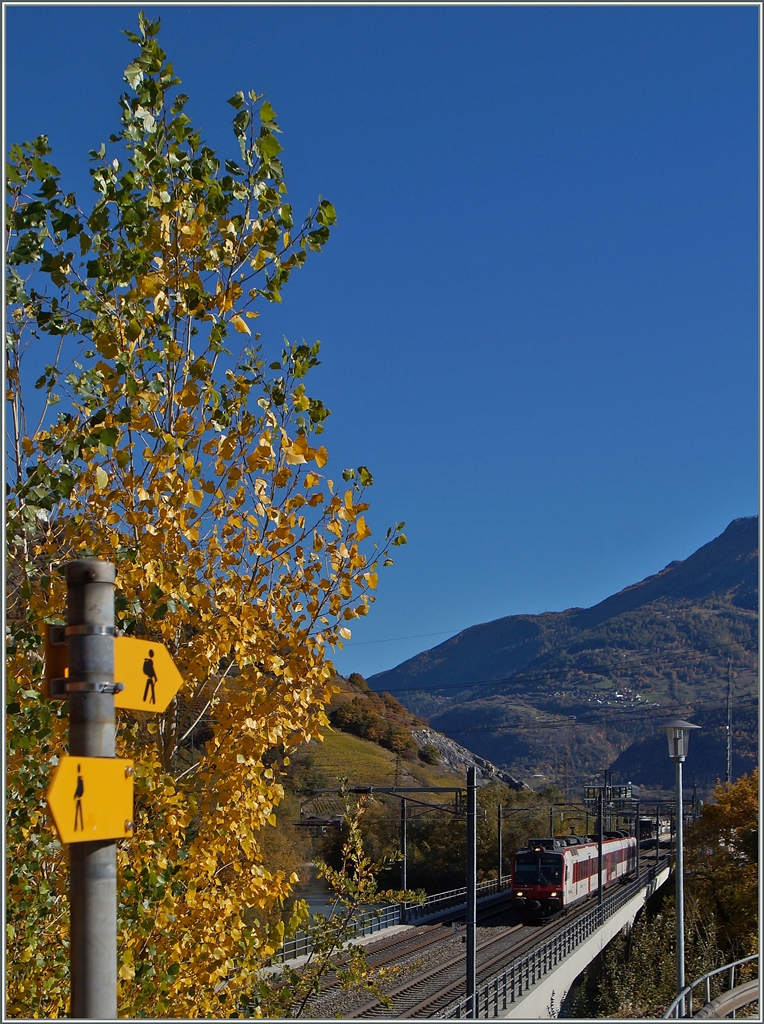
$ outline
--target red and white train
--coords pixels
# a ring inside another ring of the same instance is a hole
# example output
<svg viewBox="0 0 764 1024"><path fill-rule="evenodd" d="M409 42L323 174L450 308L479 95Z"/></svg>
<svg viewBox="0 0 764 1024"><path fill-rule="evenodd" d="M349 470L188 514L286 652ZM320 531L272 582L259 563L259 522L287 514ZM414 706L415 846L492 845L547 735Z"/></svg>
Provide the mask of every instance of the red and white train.
<svg viewBox="0 0 764 1024"><path fill-rule="evenodd" d="M537 919L560 912L596 893L599 885L598 846L597 836L560 836L552 838L529 839L527 848L517 852L514 857L511 896L512 906L525 918ZM602 846L603 852L602 878L603 890L618 881L625 881L628 876L636 871L637 863L636 839L624 831L604 833Z"/></svg>

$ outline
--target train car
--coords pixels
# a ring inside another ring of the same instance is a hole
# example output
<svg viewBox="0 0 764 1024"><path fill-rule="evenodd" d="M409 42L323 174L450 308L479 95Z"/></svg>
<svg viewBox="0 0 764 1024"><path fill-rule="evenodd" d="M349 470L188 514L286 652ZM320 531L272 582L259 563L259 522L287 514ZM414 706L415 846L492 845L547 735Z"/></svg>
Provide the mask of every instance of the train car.
<svg viewBox="0 0 764 1024"><path fill-rule="evenodd" d="M511 905L525 919L539 919L564 911L597 892L599 882L597 837L589 835L529 839L527 848L516 852L513 862ZM617 882L623 881L636 870L637 855L635 838L623 832L605 832L603 839L603 890Z"/></svg>
<svg viewBox="0 0 764 1024"><path fill-rule="evenodd" d="M640 840L654 840L655 836L655 821L651 818L640 818L639 830Z"/></svg>

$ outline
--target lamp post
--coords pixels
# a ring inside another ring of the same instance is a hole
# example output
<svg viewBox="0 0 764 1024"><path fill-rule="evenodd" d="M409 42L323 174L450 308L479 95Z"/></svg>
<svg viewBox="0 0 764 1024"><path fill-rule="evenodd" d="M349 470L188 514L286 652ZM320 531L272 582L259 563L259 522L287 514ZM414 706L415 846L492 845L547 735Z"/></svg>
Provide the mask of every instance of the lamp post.
<svg viewBox="0 0 764 1024"><path fill-rule="evenodd" d="M669 749L669 755L676 765L676 922L677 960L677 996L681 993L685 986L684 961L683 850L682 768L687 755L690 731L701 727L677 718L660 727L666 731ZM684 1017L684 1000L678 1007L678 1013Z"/></svg>

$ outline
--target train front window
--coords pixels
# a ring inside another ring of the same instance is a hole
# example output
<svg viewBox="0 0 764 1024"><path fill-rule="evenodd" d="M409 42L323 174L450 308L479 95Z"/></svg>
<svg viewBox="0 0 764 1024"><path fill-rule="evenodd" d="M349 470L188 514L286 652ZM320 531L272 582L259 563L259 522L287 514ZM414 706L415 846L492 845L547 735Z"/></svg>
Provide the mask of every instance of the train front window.
<svg viewBox="0 0 764 1024"><path fill-rule="evenodd" d="M548 884L553 885L562 883L562 865L560 855L543 855L529 854L517 854L515 861L514 881L515 885Z"/></svg>

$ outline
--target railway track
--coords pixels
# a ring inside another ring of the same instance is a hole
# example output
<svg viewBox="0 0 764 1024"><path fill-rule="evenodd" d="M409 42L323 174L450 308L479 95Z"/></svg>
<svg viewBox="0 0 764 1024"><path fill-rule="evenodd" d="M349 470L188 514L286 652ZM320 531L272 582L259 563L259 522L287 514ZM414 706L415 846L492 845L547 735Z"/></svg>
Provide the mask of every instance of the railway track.
<svg viewBox="0 0 764 1024"><path fill-rule="evenodd" d="M465 995L465 947L460 944L459 950L440 963L413 976L393 988L387 989L385 994L392 999L392 1007L386 1008L376 999L357 1006L345 1014L346 1018L382 1019L387 1018L430 1018L440 1016L445 1009ZM484 927L478 926L477 943L476 984L480 987L516 959L522 956L559 927L562 919L566 924L591 910L592 902L588 901L563 917L556 917L546 925L517 925L497 931Z"/></svg>
<svg viewBox="0 0 764 1024"><path fill-rule="evenodd" d="M355 1007L344 1016L355 1019L433 1017L464 994L465 978L465 946L459 942L458 951L438 964L387 990L385 994L393 1000L389 1009L376 999ZM558 922L554 921L542 927L518 924L506 928L494 929L479 926L477 937L477 956L476 975L478 984L487 980L514 958L521 955L558 926Z"/></svg>
<svg viewBox="0 0 764 1024"><path fill-rule="evenodd" d="M319 994L311 1002L311 1015L324 1017L341 1015L348 1019L430 1018L439 1016L450 1005L464 996L466 946L445 924L419 925L388 939L381 938L367 949L367 962L375 968L398 964L410 975L395 986L391 978L383 989L393 1004L388 1008L375 999L351 1006L352 994L345 992L336 1002L331 997L339 995L339 983L333 975L326 979ZM476 982L479 987L557 929L561 920L560 916L541 926L512 923L515 915L505 905L481 911L477 932ZM563 916L567 924L591 908L590 900ZM487 926L490 919L509 916L509 927ZM651 857L643 854L642 863L645 868ZM464 919L464 914L456 912L453 919ZM424 963L417 965L416 960L421 953Z"/></svg>
<svg viewBox="0 0 764 1024"><path fill-rule="evenodd" d="M426 962L443 955L437 948L453 945L463 958L463 946L460 936L454 933L450 925L441 922L427 925L412 926L404 932L390 937L379 936L373 944L367 946L366 955L368 965L376 969L398 964L403 970L420 967L419 959L422 954ZM353 993L339 993L340 982L336 975L330 974L323 979L320 992L310 1000L310 1016L341 1016L336 1005L336 998L346 1005L353 999ZM486 922L498 916L507 914L507 907L481 910L481 921ZM518 926L502 929L502 934L515 930ZM344 957L337 963L341 968L349 958ZM460 915L457 910L453 918L458 919Z"/></svg>

